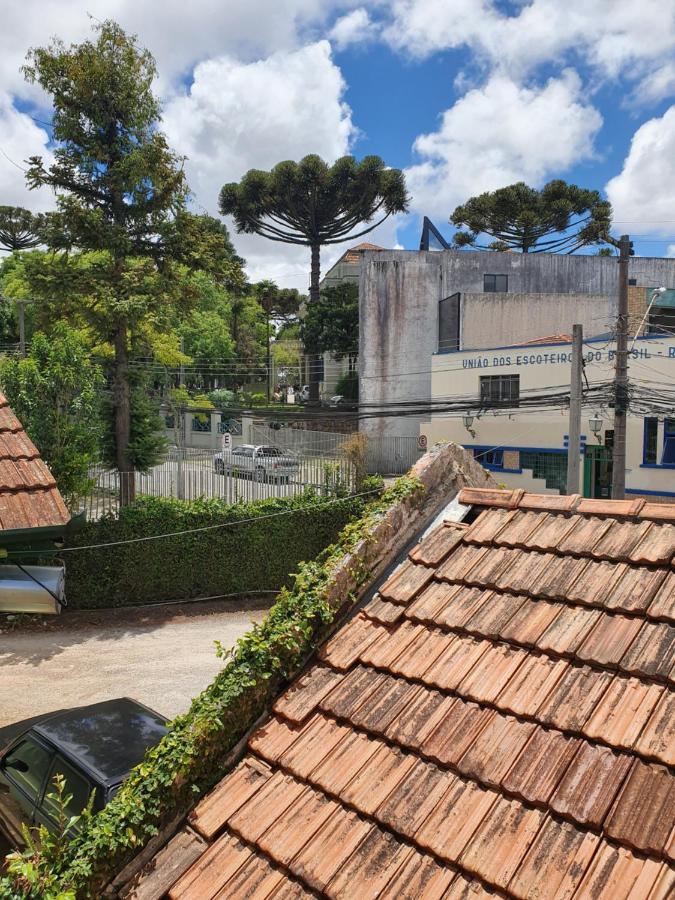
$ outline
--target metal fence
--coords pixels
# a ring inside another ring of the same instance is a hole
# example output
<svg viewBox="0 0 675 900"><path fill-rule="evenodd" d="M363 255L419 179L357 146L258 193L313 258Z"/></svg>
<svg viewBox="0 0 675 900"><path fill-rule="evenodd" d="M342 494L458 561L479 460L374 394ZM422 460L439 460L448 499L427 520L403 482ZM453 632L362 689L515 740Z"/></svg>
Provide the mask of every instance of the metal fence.
<svg viewBox="0 0 675 900"><path fill-rule="evenodd" d="M363 432L353 433L320 432L302 429L282 428L275 430L267 425L254 425L252 431L252 441L257 444L272 444L302 454L333 459L340 459L345 457L345 446L359 438L365 439L365 469L369 474L398 475L408 471L424 451L419 449L417 436L367 436Z"/></svg>
<svg viewBox="0 0 675 900"><path fill-rule="evenodd" d="M268 472L241 471L237 473L218 474L214 465L214 454L208 451L172 448L162 463L154 467L147 473L134 473L136 494L192 500L202 497L221 499L228 503L248 502L273 497L286 497L302 494L308 487L328 496L354 491L355 486L355 473L353 465L345 456L329 458L304 454L293 454L298 466L287 477ZM103 516L116 514L119 508L119 472L97 468L90 473L95 485L80 506L86 510L88 520L96 520Z"/></svg>

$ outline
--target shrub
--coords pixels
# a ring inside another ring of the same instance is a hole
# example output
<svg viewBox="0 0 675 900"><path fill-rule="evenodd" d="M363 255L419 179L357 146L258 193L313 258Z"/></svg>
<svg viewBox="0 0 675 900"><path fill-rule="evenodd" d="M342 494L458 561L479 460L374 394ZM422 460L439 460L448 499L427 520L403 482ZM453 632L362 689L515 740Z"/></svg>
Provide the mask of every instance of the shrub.
<svg viewBox="0 0 675 900"><path fill-rule="evenodd" d="M119 516L88 524L74 535L68 546L89 546L203 528L208 530L172 537L66 553L66 586L70 608L107 608L207 596L279 589L290 582L291 574L302 560L311 559L334 540L341 528L363 508L361 498L346 498L338 503L329 503L315 492L309 491L297 497L268 499L245 504L228 504L215 498L189 501L146 496L121 510Z"/></svg>
<svg viewBox="0 0 675 900"><path fill-rule="evenodd" d="M335 389L335 394L344 396L348 400L358 401L359 397L359 389L358 374L355 372L343 374L337 381Z"/></svg>

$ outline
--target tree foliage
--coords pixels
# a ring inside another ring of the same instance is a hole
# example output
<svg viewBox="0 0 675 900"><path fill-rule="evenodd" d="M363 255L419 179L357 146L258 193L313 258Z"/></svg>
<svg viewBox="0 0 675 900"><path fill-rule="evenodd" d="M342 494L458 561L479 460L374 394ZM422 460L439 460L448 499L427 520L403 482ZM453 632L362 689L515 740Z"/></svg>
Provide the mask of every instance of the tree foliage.
<svg viewBox="0 0 675 900"><path fill-rule="evenodd" d="M8 206L0 206L0 247L13 252L25 250L37 246L40 242L39 233L43 217L34 215L30 211L20 207Z"/></svg>
<svg viewBox="0 0 675 900"><path fill-rule="evenodd" d="M455 234L454 241L457 246L478 246L482 235L494 239L482 248L502 251L571 253L583 246L600 242L609 231L611 220L611 203L602 199L598 191L584 189L560 180L552 180L539 191L521 182L473 197L455 209L450 220L456 227L468 229Z"/></svg>
<svg viewBox="0 0 675 900"><path fill-rule="evenodd" d="M151 54L112 21L95 24L95 38L67 47L57 39L48 47L31 50L24 71L28 80L44 89L53 103L54 160L48 167L40 157L30 158L27 178L30 188L51 187L56 193L56 211L45 216L42 236L52 253L49 260L40 257L27 269L32 292L48 305L60 301L81 312L98 343L111 348L113 443L115 462L121 473L131 473L138 463L140 446L146 459L153 440L151 435L132 434L132 380L129 363L133 334L159 332L172 304L190 305L192 297L179 273L191 268L208 268L224 280L240 267L231 259L225 233L214 220L192 215L186 209L188 191L183 172L183 160L171 151L160 128L160 107L151 87L157 71ZM121 477L122 502L133 499L133 477ZM143 413L136 416L136 424L152 420Z"/></svg>
<svg viewBox="0 0 675 900"><path fill-rule="evenodd" d="M223 214L232 215L238 232L255 233L275 241L311 247L310 303L319 302L320 247L351 240L369 232L393 214L406 211L408 204L404 175L400 170L387 168L379 156L366 156L358 163L353 156L341 157L331 167L316 155L308 155L299 162L285 161L278 164L270 171L250 170L239 183L228 183L220 191L220 209ZM318 401L318 383L312 366L310 372L311 400Z"/></svg>
<svg viewBox="0 0 675 900"><path fill-rule="evenodd" d="M320 294L319 301L308 305L301 327L303 340L306 349L312 353L322 353L330 350L338 359L358 352L359 328L359 295L358 286L353 283L345 282L337 285L325 287Z"/></svg>
<svg viewBox="0 0 675 900"><path fill-rule="evenodd" d="M89 468L98 455L103 429L101 417L101 390L104 378L100 367L90 360L86 343L77 332L59 323L48 337L41 333L35 334L27 357L9 356L0 363L0 381L9 402L50 469L67 504L72 508L90 488Z"/></svg>

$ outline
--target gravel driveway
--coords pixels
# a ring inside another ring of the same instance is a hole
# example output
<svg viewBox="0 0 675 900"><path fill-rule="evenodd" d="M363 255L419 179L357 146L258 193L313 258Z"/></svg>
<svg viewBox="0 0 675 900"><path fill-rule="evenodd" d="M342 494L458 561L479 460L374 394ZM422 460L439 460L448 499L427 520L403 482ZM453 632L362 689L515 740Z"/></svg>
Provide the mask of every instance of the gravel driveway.
<svg viewBox="0 0 675 900"><path fill-rule="evenodd" d="M250 628L251 620L260 621L265 613L264 600L258 599L247 603L226 601L177 605L168 607L96 612L67 612L30 631L0 633L0 726L50 711L125 696L139 700L169 718L187 710L191 699L207 686L224 663L215 656L214 640L229 648Z"/></svg>

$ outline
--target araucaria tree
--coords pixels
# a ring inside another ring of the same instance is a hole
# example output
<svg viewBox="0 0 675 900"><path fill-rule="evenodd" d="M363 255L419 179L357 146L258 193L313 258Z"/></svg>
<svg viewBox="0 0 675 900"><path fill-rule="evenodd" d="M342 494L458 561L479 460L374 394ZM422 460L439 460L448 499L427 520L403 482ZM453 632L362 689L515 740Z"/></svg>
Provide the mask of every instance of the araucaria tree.
<svg viewBox="0 0 675 900"><path fill-rule="evenodd" d="M131 337L135 328L159 315L173 293L173 266L186 263L179 229L186 226L195 239L195 218L183 213L188 193L181 160L170 150L159 127L160 109L151 87L156 72L153 57L112 21L97 24L95 39L67 47L59 41L29 53L24 72L28 81L39 84L53 100L54 160L48 167L40 156L30 159L27 178L30 188L47 186L55 190L57 210L45 217L42 238L61 263L32 267L33 296L76 306L85 299L89 307L88 323L99 343L111 346L113 360L111 366L114 461L120 472L121 502L134 499L134 469L141 464L134 457L131 423L133 398L129 363ZM91 257L88 264L72 263L72 250Z"/></svg>
<svg viewBox="0 0 675 900"><path fill-rule="evenodd" d="M612 212L611 203L602 199L598 191L585 189L554 179L538 191L521 182L473 197L455 209L449 220L457 227L468 229L455 234L454 241L457 246L471 246L500 251L571 253L583 246L600 243L609 230ZM486 244L479 244L482 235L494 239Z"/></svg>
<svg viewBox="0 0 675 900"><path fill-rule="evenodd" d="M281 162L270 171L250 170L239 183L225 184L220 193L220 211L233 217L238 232L255 233L279 242L307 246L311 249L310 303L319 301L320 251L322 246L355 239L371 231L392 214L406 211L408 203L404 175L400 170L387 168L382 159L376 156L368 156L358 163L353 156L341 157L331 167L316 155L308 155L299 162L289 161ZM311 373L310 378L311 400L318 400L318 384Z"/></svg>
<svg viewBox="0 0 675 900"><path fill-rule="evenodd" d="M0 206L0 248L13 252L29 249L37 246L40 242L38 232L41 225L41 217L33 214L29 211L20 207L8 206Z"/></svg>

